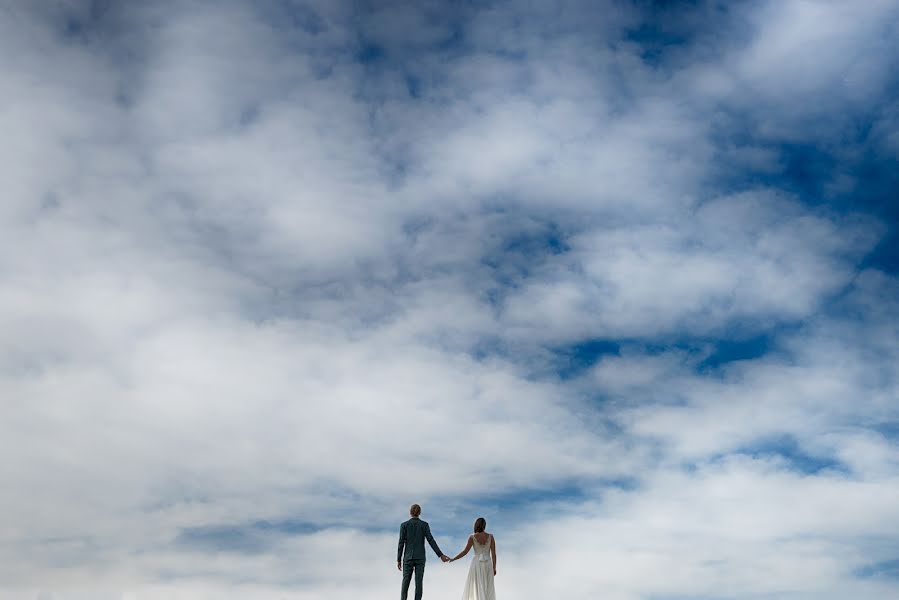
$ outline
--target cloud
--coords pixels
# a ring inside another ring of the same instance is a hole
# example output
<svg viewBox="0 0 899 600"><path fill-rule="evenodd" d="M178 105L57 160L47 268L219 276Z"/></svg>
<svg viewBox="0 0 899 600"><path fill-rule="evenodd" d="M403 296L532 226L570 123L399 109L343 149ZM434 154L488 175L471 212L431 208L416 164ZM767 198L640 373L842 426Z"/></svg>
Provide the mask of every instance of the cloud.
<svg viewBox="0 0 899 600"><path fill-rule="evenodd" d="M0 11L0 65L4 69L0 174L6 183L0 214L0 398L3 404L0 598L344 598L395 593L394 530L412 501L420 501L445 551L462 546L474 516L486 515L500 543L500 593L608 597L886 597L895 591L897 463L895 265L865 262L891 240L896 225L865 193L862 164L886 169L895 159L890 98L896 12L889 2L852 10L821 2L656 8L624 3L496 3L453 9L437 4L359 6L289 2L264 7L235 1L127 5L78 1ZM461 570L431 562L428 598L457 594Z"/></svg>
<svg viewBox="0 0 899 600"><path fill-rule="evenodd" d="M648 223L627 228L598 228L569 240L572 250L565 258L569 261L531 286L526 283L522 292L510 301L509 320L531 322L536 308L539 322L553 322L552 332L578 336L614 337L654 336L686 328L700 335L741 320L765 321L775 314L779 319L801 318L814 312L822 299L846 286L852 275L851 264L872 247L875 239L870 225L834 222L806 212L788 199L772 197L770 193L758 192L711 200L673 222Z"/></svg>

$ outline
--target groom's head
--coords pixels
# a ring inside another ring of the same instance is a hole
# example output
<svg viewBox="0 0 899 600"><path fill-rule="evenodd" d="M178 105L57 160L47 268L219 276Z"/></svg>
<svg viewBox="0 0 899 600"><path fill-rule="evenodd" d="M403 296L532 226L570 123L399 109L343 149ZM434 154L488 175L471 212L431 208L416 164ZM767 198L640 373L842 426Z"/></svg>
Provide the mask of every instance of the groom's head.
<svg viewBox="0 0 899 600"><path fill-rule="evenodd" d="M417 504L413 504L410 508L410 515L413 517L419 517L421 513L421 507Z"/></svg>

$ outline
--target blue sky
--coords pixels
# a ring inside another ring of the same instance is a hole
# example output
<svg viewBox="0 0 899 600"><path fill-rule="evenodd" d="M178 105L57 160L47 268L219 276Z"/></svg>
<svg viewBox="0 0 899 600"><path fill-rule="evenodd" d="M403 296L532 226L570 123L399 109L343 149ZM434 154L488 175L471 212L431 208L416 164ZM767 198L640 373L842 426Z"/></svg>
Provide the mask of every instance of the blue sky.
<svg viewBox="0 0 899 600"><path fill-rule="evenodd" d="M475 517L485 516L500 545L499 595L612 599L887 598L899 594L899 379L899 217L896 200L899 147L899 5L892 1L664 2L309 2L167 1L143 4L73 0L0 8L0 173L5 186L0 211L0 451L0 599L355 598L396 594L395 534L411 503L420 502L445 552L461 548ZM435 562L428 568L429 599L456 598L464 572Z"/></svg>

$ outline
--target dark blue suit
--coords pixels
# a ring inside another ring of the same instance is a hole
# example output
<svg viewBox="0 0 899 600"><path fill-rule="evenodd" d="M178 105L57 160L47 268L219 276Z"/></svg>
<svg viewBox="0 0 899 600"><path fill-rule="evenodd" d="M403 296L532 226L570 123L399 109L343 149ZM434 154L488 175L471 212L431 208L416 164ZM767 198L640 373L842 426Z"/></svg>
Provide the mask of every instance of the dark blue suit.
<svg viewBox="0 0 899 600"><path fill-rule="evenodd" d="M407 600L411 579L414 571L416 581L415 600L421 600L423 589L423 577L426 559L424 544L425 539L439 557L443 555L432 535L428 523L415 516L400 525L397 561L403 561L403 576L401 592L401 600Z"/></svg>

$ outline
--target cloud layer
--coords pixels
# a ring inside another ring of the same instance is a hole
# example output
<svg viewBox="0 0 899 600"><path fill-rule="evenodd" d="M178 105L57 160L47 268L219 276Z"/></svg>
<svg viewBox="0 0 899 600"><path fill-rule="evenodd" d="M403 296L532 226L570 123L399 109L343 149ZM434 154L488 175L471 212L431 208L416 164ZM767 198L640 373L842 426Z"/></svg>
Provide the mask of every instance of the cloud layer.
<svg viewBox="0 0 899 600"><path fill-rule="evenodd" d="M894 2L869 2L863 7L795 0L765 3L483 3L450 9L443 3L166 2L143 6L77 1L0 9L1 172L5 191L0 208L0 451L0 599L351 598L396 594L395 529L411 501L421 502L445 553L462 546L475 516L486 516L500 546L498 590L503 597L640 598L885 598L899 590L899 396L895 214L897 10ZM429 563L427 598L456 598L463 576L458 568Z"/></svg>

